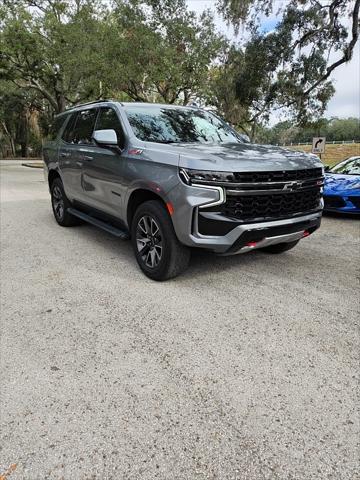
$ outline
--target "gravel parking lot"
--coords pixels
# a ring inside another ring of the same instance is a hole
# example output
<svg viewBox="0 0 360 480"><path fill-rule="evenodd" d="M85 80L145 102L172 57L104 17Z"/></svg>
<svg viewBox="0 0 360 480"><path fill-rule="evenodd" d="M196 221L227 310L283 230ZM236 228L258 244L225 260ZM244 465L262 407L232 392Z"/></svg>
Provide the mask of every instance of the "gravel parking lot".
<svg viewBox="0 0 360 480"><path fill-rule="evenodd" d="M301 241L297 248L280 256L258 253L221 258L201 252L194 254L188 272L173 281L159 284L148 279L138 270L130 245L88 225L65 229L57 226L51 212L49 196L41 170L23 167L17 162L1 162L1 379L0 478L35 480L50 479L178 480L207 479L255 480L260 479L359 479L359 420L358 409L359 341L359 219L325 217L320 231Z"/></svg>

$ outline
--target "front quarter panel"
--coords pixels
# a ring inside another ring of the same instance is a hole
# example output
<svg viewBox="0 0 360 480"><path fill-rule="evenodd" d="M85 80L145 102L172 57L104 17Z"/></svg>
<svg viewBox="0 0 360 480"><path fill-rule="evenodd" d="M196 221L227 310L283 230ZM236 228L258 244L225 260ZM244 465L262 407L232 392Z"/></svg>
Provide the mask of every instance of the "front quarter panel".
<svg viewBox="0 0 360 480"><path fill-rule="evenodd" d="M151 191L155 193L163 199L166 204L169 200L168 194L180 181L178 174L178 154L166 152L160 148L149 148L145 145L130 145L126 153L124 153L124 179L128 187L124 207L126 210L130 196L133 192L139 189L143 189ZM142 153L131 153L140 149ZM124 211L122 216L126 219L126 212Z"/></svg>

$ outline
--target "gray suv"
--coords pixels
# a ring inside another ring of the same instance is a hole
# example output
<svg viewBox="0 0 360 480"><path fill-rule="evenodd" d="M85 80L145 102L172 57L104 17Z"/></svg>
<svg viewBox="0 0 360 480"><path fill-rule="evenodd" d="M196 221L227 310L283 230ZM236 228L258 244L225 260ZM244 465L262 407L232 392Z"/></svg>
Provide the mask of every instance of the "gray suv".
<svg viewBox="0 0 360 480"><path fill-rule="evenodd" d="M67 227L86 221L123 239L130 238L138 264L147 277L157 280L165 280L180 274L188 265L191 248L202 248L221 255L230 255L259 249L271 253L282 253L292 248L303 238L314 232L320 225L322 210L323 167L317 157L272 146L263 146L247 143L244 138L216 115L200 108L158 104L124 103L109 100L89 103L64 112L56 117L43 150L46 180L49 185L54 215L58 224Z"/></svg>

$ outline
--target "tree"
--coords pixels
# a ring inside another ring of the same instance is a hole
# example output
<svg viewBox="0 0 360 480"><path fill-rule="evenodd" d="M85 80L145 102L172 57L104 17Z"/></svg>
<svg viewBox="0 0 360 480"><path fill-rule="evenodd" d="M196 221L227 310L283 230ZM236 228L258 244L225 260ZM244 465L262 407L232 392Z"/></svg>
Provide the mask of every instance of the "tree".
<svg viewBox="0 0 360 480"><path fill-rule="evenodd" d="M111 83L115 89L124 91L133 99L139 101L162 101L168 103L180 102L187 104L198 92L207 79L209 66L217 56L225 40L216 33L212 17L209 12L204 12L198 20L194 12L189 11L184 0L149 0L140 4L135 0L127 1L117 0L115 11L111 14L112 34L109 38L116 39L107 48L108 64L112 66L112 76Z"/></svg>
<svg viewBox="0 0 360 480"><path fill-rule="evenodd" d="M107 1L102 4L100 0L17 0L6 2L0 10L0 77L16 84L19 88L36 90L51 106L55 112L62 112L66 106L107 95L123 96L141 101L159 99L168 103L179 102L188 103L202 84L206 82L209 67L225 40L216 33L212 17L209 12L204 12L198 19L195 13L189 11L184 0L146 0L142 2L135 0L115 0L112 8Z"/></svg>
<svg viewBox="0 0 360 480"><path fill-rule="evenodd" d="M0 131L2 134L2 145L8 145L12 156L16 156L17 144L20 148L22 157L28 156L28 149L30 141L40 146L40 130L38 124L38 118L41 107L41 102L35 91L29 91L21 90L12 85L7 82L0 82Z"/></svg>
<svg viewBox="0 0 360 480"><path fill-rule="evenodd" d="M207 104L216 109L226 121L240 129L246 134L251 136L251 128L249 120L249 110L246 104L240 101L237 95L236 87L238 79L239 72L243 71L245 60L245 53L231 45L225 47L219 62L210 69L208 80L204 87L201 95Z"/></svg>
<svg viewBox="0 0 360 480"><path fill-rule="evenodd" d="M279 14L281 19L271 32L263 32L258 20L270 14L275 3L271 0L245 0L241 2L233 0L223 0L218 2L220 9L228 20L237 27L244 21L252 34L243 49L244 61L238 64L238 70L236 74L236 98L245 113L244 120L252 126L252 133L256 131L256 126L267 121L270 112L275 109L285 109L298 125L304 124L322 115L334 91L330 77L332 72L340 65L350 60L359 34L358 26L360 1L334 0L326 4L313 0L292 0L281 4ZM351 25L350 31L347 27L348 21Z"/></svg>
<svg viewBox="0 0 360 480"><path fill-rule="evenodd" d="M360 141L360 123L359 119L353 118L340 119L338 118L332 118L329 122L327 126L326 136L328 141L347 141L351 140Z"/></svg>
<svg viewBox="0 0 360 480"><path fill-rule="evenodd" d="M258 128L257 133L256 140L262 143L282 144L286 144L302 142L311 143L314 136L325 136L327 142L360 141L360 123L359 119L353 118L340 119L335 117L330 119L322 117L313 122L302 127L296 126L290 121L285 121L279 122L271 128Z"/></svg>
<svg viewBox="0 0 360 480"><path fill-rule="evenodd" d="M47 100L56 113L63 111L67 104L73 104L99 95L98 75L101 70L101 45L104 34L97 12L98 3L94 0L81 0L66 3L60 0L17 0L4 3L0 11L0 77L14 83L18 88L34 90Z"/></svg>

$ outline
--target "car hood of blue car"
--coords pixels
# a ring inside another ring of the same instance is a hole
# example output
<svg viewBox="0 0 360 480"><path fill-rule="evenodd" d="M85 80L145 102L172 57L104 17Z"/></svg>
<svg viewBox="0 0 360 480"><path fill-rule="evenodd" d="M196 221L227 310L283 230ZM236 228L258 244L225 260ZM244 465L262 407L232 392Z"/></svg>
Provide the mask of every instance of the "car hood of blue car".
<svg viewBox="0 0 360 480"><path fill-rule="evenodd" d="M360 175L351 175L337 174L327 173L325 175L325 179L324 194L339 194L343 193L348 195L350 194L349 189L354 193L360 193ZM354 188L357 184L358 188Z"/></svg>

